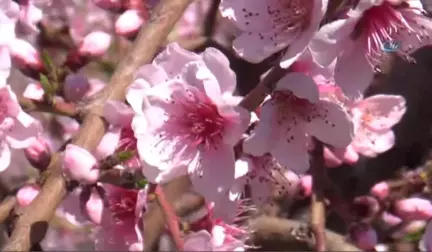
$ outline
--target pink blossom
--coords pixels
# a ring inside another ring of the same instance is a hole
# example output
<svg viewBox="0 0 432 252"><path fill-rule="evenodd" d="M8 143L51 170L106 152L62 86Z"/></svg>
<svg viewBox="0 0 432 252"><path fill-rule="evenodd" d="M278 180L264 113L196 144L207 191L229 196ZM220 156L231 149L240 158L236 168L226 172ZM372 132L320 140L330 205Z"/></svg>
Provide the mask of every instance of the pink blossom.
<svg viewBox="0 0 432 252"><path fill-rule="evenodd" d="M40 171L44 171L48 166L51 160L51 151L47 141L44 137L40 136L37 140L33 141L33 143L23 151L27 159L32 166L40 170Z"/></svg>
<svg viewBox="0 0 432 252"><path fill-rule="evenodd" d="M85 36L80 45L78 51L81 55L85 56L94 57L99 57L103 55L108 50L111 43L111 39L112 39L110 34L100 31L94 31Z"/></svg>
<svg viewBox="0 0 432 252"><path fill-rule="evenodd" d="M136 35L138 32L140 28L144 23L145 21L140 14L141 13L137 10L127 10L119 16L115 23L115 31L118 35L127 37Z"/></svg>
<svg viewBox="0 0 432 252"><path fill-rule="evenodd" d="M237 168L236 171L246 170L247 174L244 178L247 185L249 186L252 203L257 206L261 206L268 202L272 199L274 191L279 195L286 195L293 196L297 191L299 181L299 177L282 165L274 158L269 154L259 157L245 156L236 161L236 165L239 166L241 162L249 167L242 169Z"/></svg>
<svg viewBox="0 0 432 252"><path fill-rule="evenodd" d="M4 171L10 164L11 152L10 148L19 149L27 148L35 141L42 131L42 128L40 122L36 120L21 109L16 96L12 91L9 85L0 87L0 134L3 140L0 145L0 171Z"/></svg>
<svg viewBox="0 0 432 252"><path fill-rule="evenodd" d="M27 41L19 39L14 39L9 46L12 60L14 64L20 69L26 70L27 69L35 71L39 71L44 68L40 53L29 43Z"/></svg>
<svg viewBox="0 0 432 252"><path fill-rule="evenodd" d="M429 200L418 198L407 198L409 199L404 199L400 200L395 203L395 211L397 215L403 219L414 220L426 220L432 217L432 204Z"/></svg>
<svg viewBox="0 0 432 252"><path fill-rule="evenodd" d="M1 32L0 41L0 85L6 85L6 79L9 77L11 65L10 55L8 46L15 38L15 28L17 20L19 16L19 7L16 3L11 0L0 0L0 28Z"/></svg>
<svg viewBox="0 0 432 252"><path fill-rule="evenodd" d="M127 98L136 114L132 124L137 140L138 153L144 164L143 173L149 180L157 183L164 182L176 176L188 173L195 189L206 197L210 201L217 198L219 193L226 192L233 186L235 170L233 146L239 141L250 122L250 113L243 108L237 106L239 99L232 96L236 81L233 73L230 69L228 59L219 51L214 48L208 48L200 55L183 50L176 44L170 44L164 52L156 58L152 64L144 66L140 71L134 83L128 91Z"/></svg>
<svg viewBox="0 0 432 252"><path fill-rule="evenodd" d="M29 184L31 185L26 185L19 189L16 195L16 197L17 201L20 206L26 206L30 204L36 197L39 193L41 189L38 185L34 184Z"/></svg>
<svg viewBox="0 0 432 252"><path fill-rule="evenodd" d="M350 232L352 241L361 249L366 251L373 250L375 246L378 242L378 235L377 233L372 227L365 223L361 223L351 228Z"/></svg>
<svg viewBox="0 0 432 252"><path fill-rule="evenodd" d="M350 145L343 149L334 148L326 149L325 154L327 164L331 167L340 165L342 162L351 163L357 162L359 158L359 154L369 157L374 157L392 148L395 142L395 136L391 128L401 120L406 111L406 103L404 97L397 95L375 95L367 98L354 101L345 96L339 88L331 84L325 85L319 85L321 95L327 99L343 104L348 110L350 117L354 124L354 138Z"/></svg>
<svg viewBox="0 0 432 252"><path fill-rule="evenodd" d="M312 78L300 73L290 73L277 82L275 90L268 100L262 105L260 121L249 138L244 141L243 146L243 151L255 156L260 156L268 152L274 157L283 165L289 167L293 171L300 173L305 172L309 167L308 149L307 144L308 135L313 136L326 143L335 146L344 148L351 142L353 135L353 125L347 112L341 105L325 100L319 98L318 88Z"/></svg>
<svg viewBox="0 0 432 252"><path fill-rule="evenodd" d="M89 152L85 149L73 144L68 144L64 152L63 157L63 162L62 167L65 174L70 178L78 181L82 183L87 183L91 184L96 182L98 180L100 171L99 170L98 163L95 157Z"/></svg>
<svg viewBox="0 0 432 252"><path fill-rule="evenodd" d="M376 197L382 200L389 196L390 192L390 188L388 183L384 181L379 183L378 183L374 185L371 189L371 194Z"/></svg>
<svg viewBox="0 0 432 252"><path fill-rule="evenodd" d="M281 1L270 1L252 0L248 1L230 0L222 0L220 8L223 16L234 21L237 26L242 32L233 42L233 48L241 57L250 62L255 63L260 62L269 56L287 47L288 48L281 62L281 66L285 68L291 65L302 53L306 48L309 42L317 31L320 23L326 11L328 0L315 0L299 1L295 0Z"/></svg>
<svg viewBox="0 0 432 252"><path fill-rule="evenodd" d="M95 230L96 234L95 246L97 251L115 251L142 251L143 238L142 235L142 222L141 218L146 206L146 190L142 190L126 189L107 184L101 184L105 192L105 207L100 218L100 226Z"/></svg>
<svg viewBox="0 0 432 252"><path fill-rule="evenodd" d="M66 76L63 86L63 93L65 100L75 102L81 100L89 90L91 85L88 79L84 74L80 73L74 74L76 73L73 73Z"/></svg>
<svg viewBox="0 0 432 252"><path fill-rule="evenodd" d="M39 31L39 30L36 25L42 20L42 10L36 7L33 0L28 0L26 1L20 1L20 6L21 8L19 20L19 23L29 30L34 33Z"/></svg>
<svg viewBox="0 0 432 252"><path fill-rule="evenodd" d="M389 54L384 50L386 42L397 42L399 47L393 51L397 55L412 60L409 54L426 45L430 44L429 34L431 34L432 23L424 14L425 12L419 0L403 1L398 2L382 0L360 0L357 6L353 9L349 10L345 18L338 19L323 26L311 43L311 50L316 60L322 65L326 65L336 58L335 79L337 84L341 86L348 97L356 97L363 92L372 80L374 71L379 71L379 66L387 59Z"/></svg>

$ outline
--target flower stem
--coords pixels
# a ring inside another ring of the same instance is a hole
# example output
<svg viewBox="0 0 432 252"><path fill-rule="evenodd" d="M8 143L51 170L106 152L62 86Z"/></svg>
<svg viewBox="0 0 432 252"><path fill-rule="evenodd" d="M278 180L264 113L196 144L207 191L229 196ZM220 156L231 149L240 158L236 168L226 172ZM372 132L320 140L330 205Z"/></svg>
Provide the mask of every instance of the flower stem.
<svg viewBox="0 0 432 252"><path fill-rule="evenodd" d="M155 192L158 203L163 211L164 212L166 221L176 247L178 251L184 251L184 243L181 234L179 226L178 219L172 207L168 202L166 199L165 195L161 186L160 185L156 185Z"/></svg>

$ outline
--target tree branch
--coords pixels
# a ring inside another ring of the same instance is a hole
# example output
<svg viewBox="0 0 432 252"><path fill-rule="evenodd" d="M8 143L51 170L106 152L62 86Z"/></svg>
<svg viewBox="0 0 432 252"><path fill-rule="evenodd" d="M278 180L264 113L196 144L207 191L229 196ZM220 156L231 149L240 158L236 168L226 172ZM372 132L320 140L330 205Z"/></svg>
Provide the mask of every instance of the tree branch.
<svg viewBox="0 0 432 252"><path fill-rule="evenodd" d="M23 97L19 97L19 103L23 110L27 112L34 112L32 111L45 112L52 113L60 115L74 117L78 115L78 111L75 104L69 103L67 103L63 101L55 101L53 105L51 105L43 101L36 100Z"/></svg>
<svg viewBox="0 0 432 252"><path fill-rule="evenodd" d="M155 9L148 23L141 30L133 46L119 65L111 79L110 83L101 91L101 95L86 114L84 118L83 124L77 136L73 139L72 143L90 150L94 150L105 133L107 125L101 116L103 107L106 101L111 99L118 100L123 100L125 95L126 89L132 81L134 75L138 68L144 64L150 63L159 50L161 45L165 42L167 36L188 5L193 1L191 0L162 0ZM44 237L48 227L48 223L54 215L56 209L66 195L67 191L66 182L62 176L61 171L61 158L59 153L55 153L48 168L48 174L41 191L28 207L19 209L12 234L7 244L3 247L3 251L28 251L32 245L41 241Z"/></svg>
<svg viewBox="0 0 432 252"><path fill-rule="evenodd" d="M15 206L17 201L15 196L7 196L0 204L0 223L3 223L9 216L11 212Z"/></svg>
<svg viewBox="0 0 432 252"><path fill-rule="evenodd" d="M326 219L325 210L325 200L324 195L326 172L323 159L323 144L319 141L313 137L314 145L314 149L311 156L311 171L313 180L313 184L312 188L313 190L311 206L311 228L315 238L316 242L316 251L327 251L326 237L325 232Z"/></svg>
<svg viewBox="0 0 432 252"><path fill-rule="evenodd" d="M252 231L250 240L253 246L258 246L258 248L252 250L258 250L267 251L271 250L286 251L315 251L316 245L316 241L304 236L307 231L307 223L303 223L298 221L266 216L263 216L250 220L249 226ZM324 234L327 240L327 251L363 251L345 240L344 236L328 230L324 230Z"/></svg>

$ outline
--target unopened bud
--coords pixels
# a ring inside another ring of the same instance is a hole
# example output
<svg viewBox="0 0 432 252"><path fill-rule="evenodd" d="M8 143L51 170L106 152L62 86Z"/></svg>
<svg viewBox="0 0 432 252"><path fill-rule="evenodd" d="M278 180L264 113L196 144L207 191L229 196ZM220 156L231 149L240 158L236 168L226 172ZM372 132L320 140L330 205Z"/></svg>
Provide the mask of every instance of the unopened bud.
<svg viewBox="0 0 432 252"><path fill-rule="evenodd" d="M37 140L32 143L29 147L24 150L25 155L30 164L34 167L40 171L45 171L49 164L51 160L51 151L47 142L43 137L39 137Z"/></svg>
<svg viewBox="0 0 432 252"><path fill-rule="evenodd" d="M432 217L432 204L429 200L418 198L411 198L407 199L404 199L400 200L395 203L395 213L400 217L405 220L426 220Z"/></svg>
<svg viewBox="0 0 432 252"><path fill-rule="evenodd" d="M306 175L300 178L300 184L299 182L300 189L302 196L307 197L311 196L312 192L312 176L310 175Z"/></svg>
<svg viewBox="0 0 432 252"><path fill-rule="evenodd" d="M9 46L10 50L11 58L14 65L25 75L31 78L35 79L39 79L39 74L45 71L44 65L40 54L31 44L24 40L19 39L15 39L15 40L11 42Z"/></svg>
<svg viewBox="0 0 432 252"><path fill-rule="evenodd" d="M85 149L73 144L68 144L65 149L62 162L63 160L62 166L64 173L70 178L79 182L83 183L92 184L97 182L100 173L97 161L93 155Z"/></svg>
<svg viewBox="0 0 432 252"><path fill-rule="evenodd" d="M111 43L111 35L105 32L99 31L94 31L85 36L78 49L78 53L83 56L88 57L100 57L104 55L109 48L109 47Z"/></svg>
<svg viewBox="0 0 432 252"><path fill-rule="evenodd" d="M374 249L378 242L378 236L376 231L369 225L365 223L360 223L350 228L350 235L351 239L355 245L357 245L360 249L368 251Z"/></svg>
<svg viewBox="0 0 432 252"><path fill-rule="evenodd" d="M381 200L382 200L388 197L390 193L389 183L385 182L386 181L375 184L372 188L371 187L370 193L374 196Z"/></svg>
<svg viewBox="0 0 432 252"><path fill-rule="evenodd" d="M115 13L121 13L125 11L126 9L126 5L124 0L93 0L94 4L99 7L108 11Z"/></svg>
<svg viewBox="0 0 432 252"><path fill-rule="evenodd" d="M65 79L65 81L63 87L63 93L65 100L73 102L80 101L86 94L90 89L90 83L88 79L85 75L81 74L69 74Z"/></svg>
<svg viewBox="0 0 432 252"><path fill-rule="evenodd" d="M101 224L103 215L104 208L104 204L103 200L101 196L96 188L92 188L88 199L86 200L84 209L86 214L89 219L90 220L96 224Z"/></svg>
<svg viewBox="0 0 432 252"><path fill-rule="evenodd" d="M33 200L39 193L41 189L38 185L33 184L31 185L26 185L19 189L16 195L17 203L21 206L26 206L30 204Z"/></svg>
<svg viewBox="0 0 432 252"><path fill-rule="evenodd" d="M135 37L138 33L140 28L144 23L145 21L137 10L127 10L121 15L120 15L115 23L115 31L118 35L126 37L131 38Z"/></svg>

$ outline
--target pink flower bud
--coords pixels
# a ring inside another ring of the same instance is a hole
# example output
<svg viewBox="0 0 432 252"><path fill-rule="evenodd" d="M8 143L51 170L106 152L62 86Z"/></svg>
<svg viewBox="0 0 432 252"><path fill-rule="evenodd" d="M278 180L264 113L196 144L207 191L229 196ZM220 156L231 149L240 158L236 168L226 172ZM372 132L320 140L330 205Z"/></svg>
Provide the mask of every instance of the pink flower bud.
<svg viewBox="0 0 432 252"><path fill-rule="evenodd" d="M85 149L73 144L68 144L64 152L63 159L63 166L62 166L64 173L72 179L84 183L92 184L98 181L100 171L98 168L98 163L94 156L89 152Z"/></svg>
<svg viewBox="0 0 432 252"><path fill-rule="evenodd" d="M87 215L90 220L96 224L101 224L102 220L103 213L104 207L104 202L96 188L92 188L92 190L89 198L85 204L85 210Z"/></svg>
<svg viewBox="0 0 432 252"><path fill-rule="evenodd" d="M49 146L45 138L41 137L40 137L35 141L27 148L24 151L26 157L32 166L41 171L44 171L48 166L51 160L51 151Z"/></svg>
<svg viewBox="0 0 432 252"><path fill-rule="evenodd" d="M137 10L128 10L119 16L115 23L115 31L117 35L128 37L134 37L138 32L140 28L144 23L145 21Z"/></svg>
<svg viewBox="0 0 432 252"><path fill-rule="evenodd" d="M125 11L125 7L124 0L93 0L94 4L103 9L110 11L114 13L120 13L124 11Z"/></svg>
<svg viewBox="0 0 432 252"><path fill-rule="evenodd" d="M311 196L312 192L312 176L310 175L306 175L300 178L300 185L299 183L302 193L302 194L304 197L308 197Z"/></svg>
<svg viewBox="0 0 432 252"><path fill-rule="evenodd" d="M390 189L388 183L386 182L382 182L375 184L371 189L370 191L371 195L372 195L376 197L381 200L382 200L388 197L390 193Z"/></svg>
<svg viewBox="0 0 432 252"><path fill-rule="evenodd" d="M16 67L20 69L25 75L32 78L37 79L39 78L39 73L44 72L44 66L40 54L31 44L24 40L16 39L9 44L11 57L12 61Z"/></svg>
<svg viewBox="0 0 432 252"><path fill-rule="evenodd" d="M65 79L65 81L63 87L63 92L64 98L68 101L76 102L82 99L90 89L90 83L86 76L82 74L69 74Z"/></svg>
<svg viewBox="0 0 432 252"><path fill-rule="evenodd" d="M16 195L16 197L17 201L20 206L25 206L29 205L38 194L40 191L40 187L37 185L33 184L31 185L26 185L19 189Z"/></svg>
<svg viewBox="0 0 432 252"><path fill-rule="evenodd" d="M418 198L411 198L407 199L404 199L400 200L395 203L395 213L403 219L414 220L426 220L432 217L432 204L429 200Z"/></svg>
<svg viewBox="0 0 432 252"><path fill-rule="evenodd" d="M86 57L99 57L105 54L106 51L108 50L111 43L111 35L107 33L100 31L96 31L89 33L83 40L78 49L79 54Z"/></svg>
<svg viewBox="0 0 432 252"><path fill-rule="evenodd" d="M397 216L392 214L388 212L383 212L380 217L380 219L379 219L382 224L383 227L390 228L400 224L401 222L402 224L402 219Z"/></svg>
<svg viewBox="0 0 432 252"><path fill-rule="evenodd" d="M351 239L355 245L357 245L360 249L365 250L373 250L376 245L377 245L378 241L378 236L376 231L366 223L360 223L351 228L350 233Z"/></svg>

